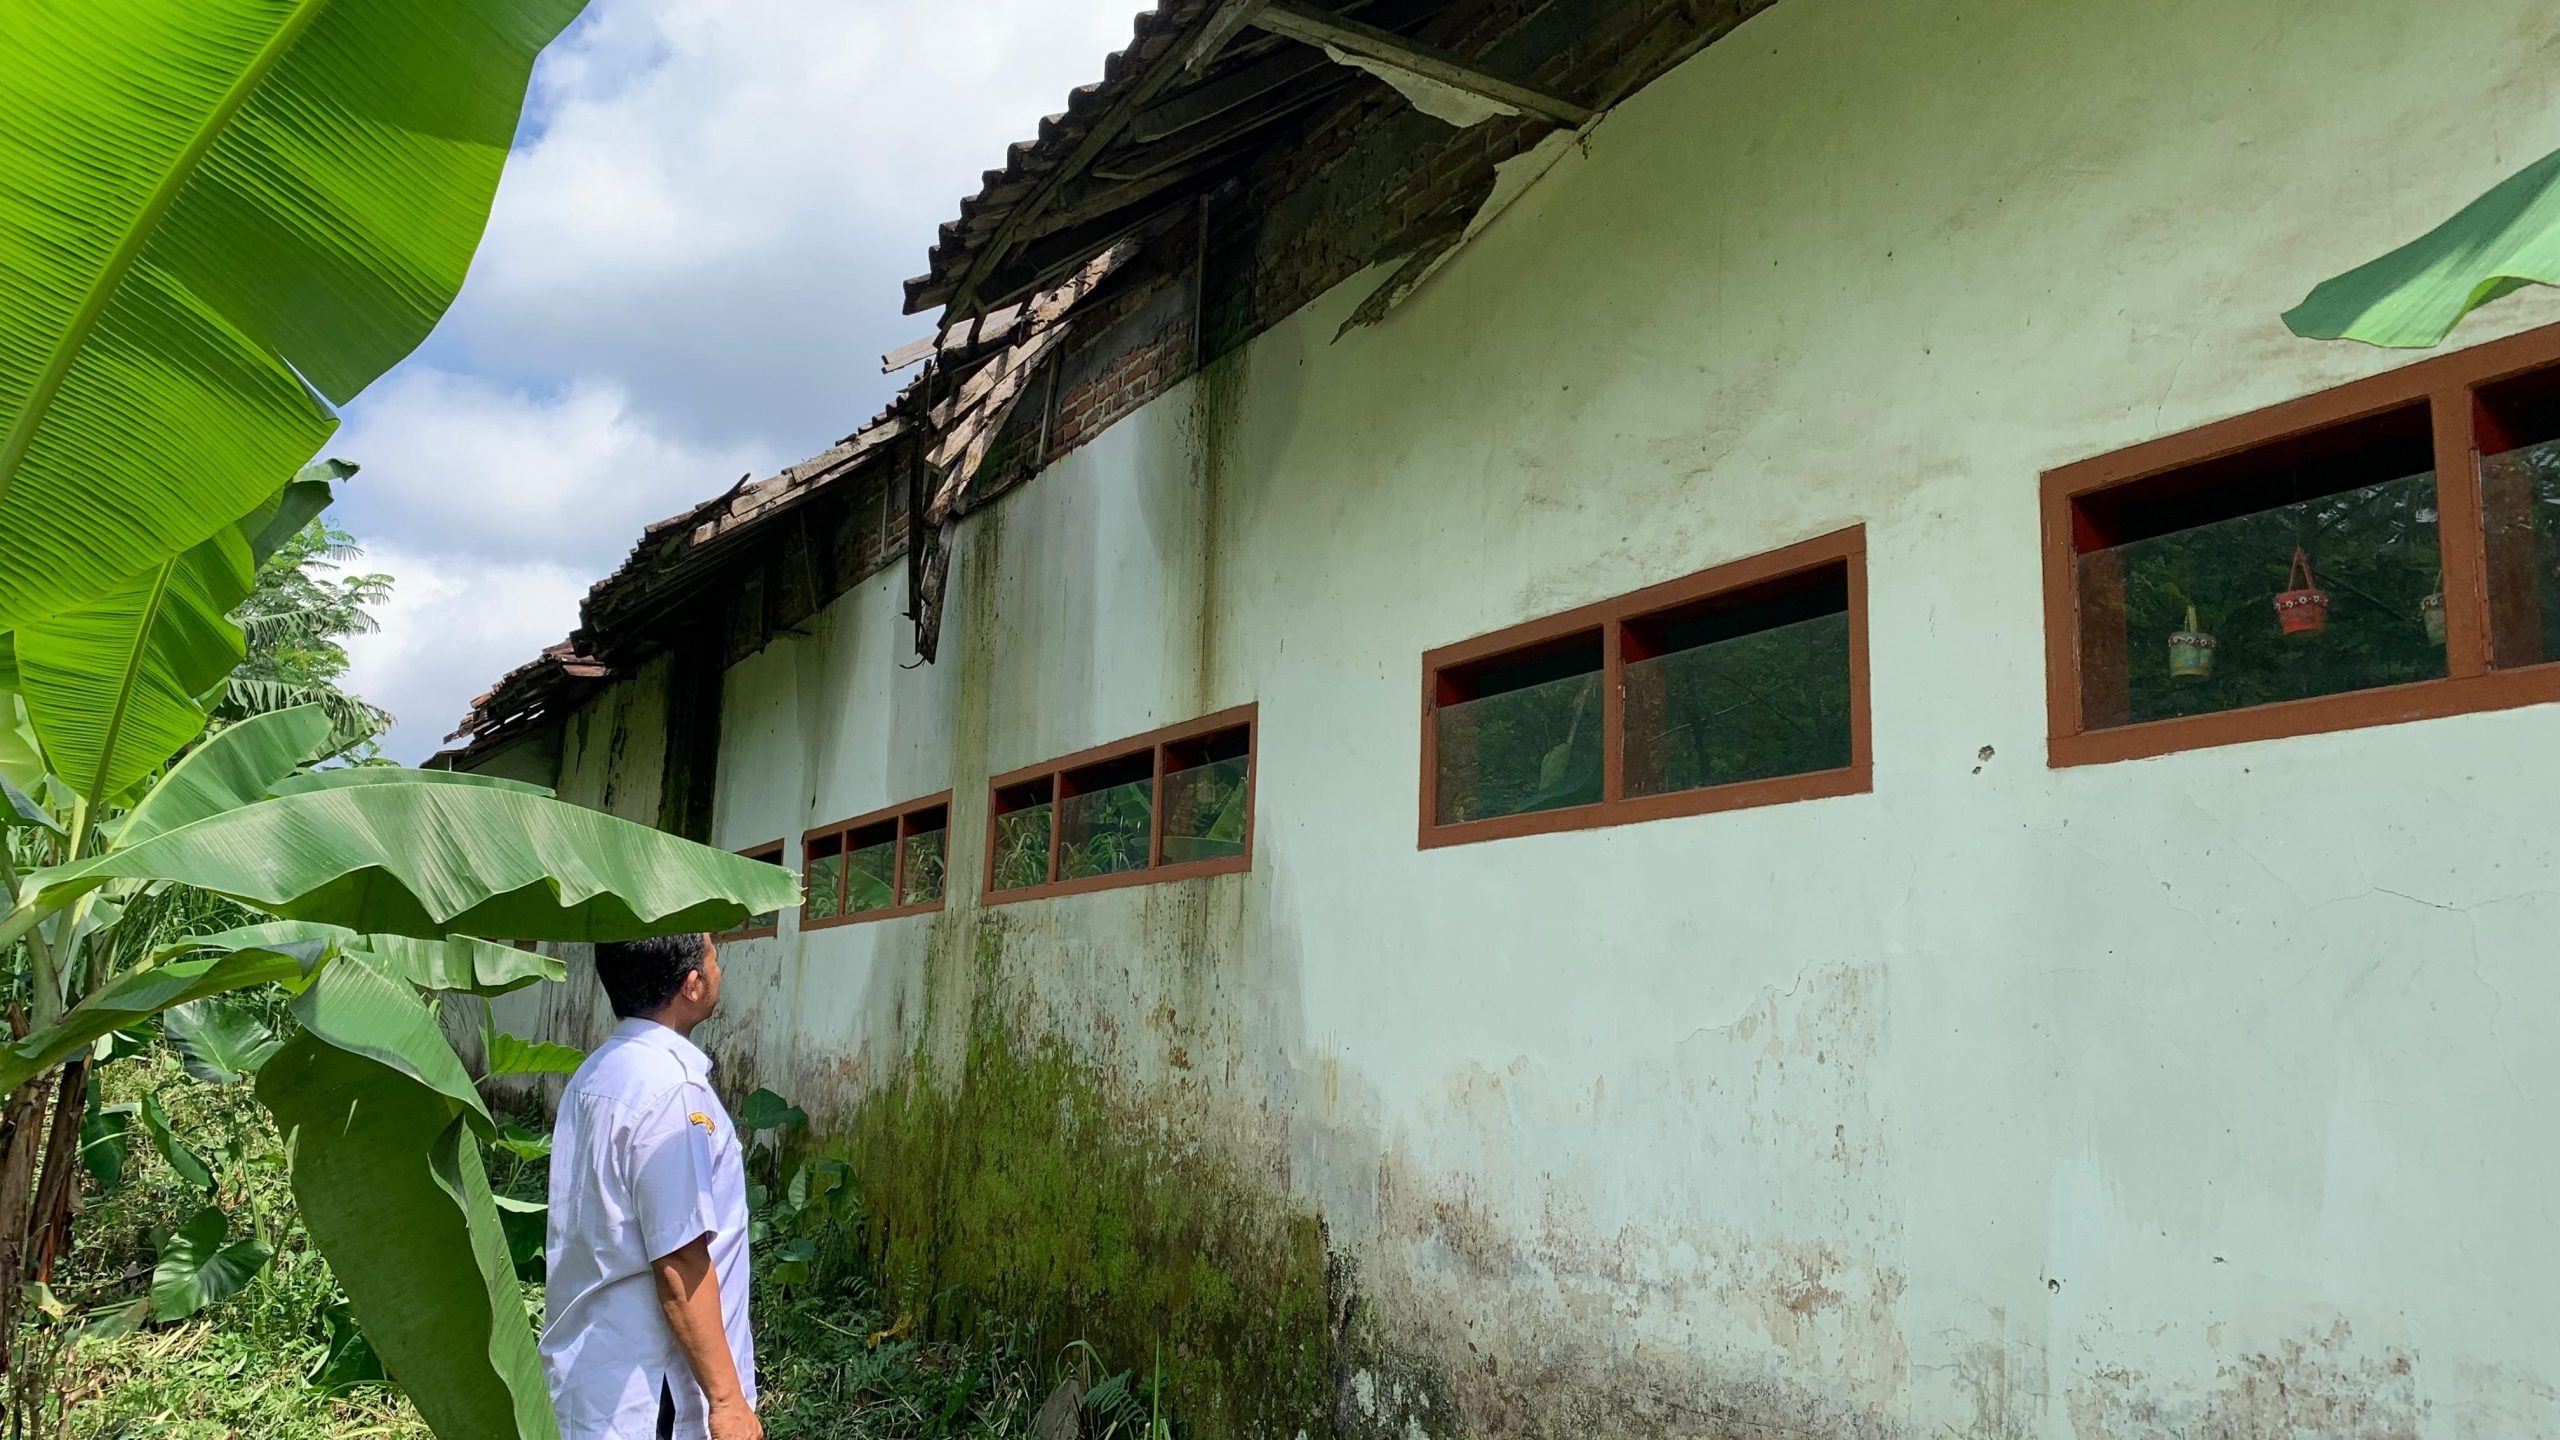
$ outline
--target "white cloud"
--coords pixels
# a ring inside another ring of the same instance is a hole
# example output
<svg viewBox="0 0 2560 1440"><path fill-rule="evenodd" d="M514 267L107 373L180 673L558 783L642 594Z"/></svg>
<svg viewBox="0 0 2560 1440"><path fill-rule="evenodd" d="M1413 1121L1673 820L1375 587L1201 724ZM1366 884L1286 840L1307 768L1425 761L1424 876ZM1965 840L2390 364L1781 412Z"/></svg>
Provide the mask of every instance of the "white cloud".
<svg viewBox="0 0 2560 1440"><path fill-rule="evenodd" d="M392 597L378 610L379 632L350 638L348 688L391 711L399 721L385 750L411 764L434 752L464 714L470 702L509 669L564 637L576 623L577 607L593 578L568 566L542 561L502 561L418 555L390 545L370 547L363 565L396 576Z"/></svg>
<svg viewBox="0 0 2560 1440"><path fill-rule="evenodd" d="M866 420L889 391L876 357L927 327L901 314L903 278L921 270L937 224L1076 85L1098 77L1104 53L1128 41L1132 0L984 0L919 7L908 0L607 0L545 60L539 81L542 130L514 159L450 337L479 366L503 372L609 375L644 405L705 436L758 438L813 453Z"/></svg>
<svg viewBox="0 0 2560 1440"><path fill-rule="evenodd" d="M384 633L361 645L357 688L405 717L390 747L405 759L425 755L476 694L574 625L576 596L621 559L645 523L823 448L867 421L897 382L878 373L878 354L926 332L931 317L903 317L901 280L922 270L935 228L994 165L1130 37L1130 0L599 0L538 66L527 136L512 159L469 283L429 346L360 401L331 451L364 464L338 515L398 581Z"/></svg>
<svg viewBox="0 0 2560 1440"><path fill-rule="evenodd" d="M615 380L587 375L572 377L558 393L541 397L482 378L413 367L391 376L367 395L329 450L364 467L347 492L369 530L407 551L540 558L602 570L619 561L645 524L683 509L753 470L769 470L776 457L739 444L711 445L680 438L662 421L638 409Z"/></svg>

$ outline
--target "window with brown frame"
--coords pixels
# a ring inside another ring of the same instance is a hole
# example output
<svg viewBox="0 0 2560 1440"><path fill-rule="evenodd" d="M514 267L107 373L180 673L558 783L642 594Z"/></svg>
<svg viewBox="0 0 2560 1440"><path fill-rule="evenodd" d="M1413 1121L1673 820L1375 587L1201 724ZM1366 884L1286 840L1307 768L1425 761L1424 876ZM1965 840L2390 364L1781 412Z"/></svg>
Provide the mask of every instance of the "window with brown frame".
<svg viewBox="0 0 2560 1440"><path fill-rule="evenodd" d="M990 901L1002 902L1244 870L1250 864L1255 708L1249 705L997 777L992 783L986 889Z"/></svg>
<svg viewBox="0 0 2560 1440"><path fill-rule="evenodd" d="M942 793L811 830L804 837L804 930L925 913L943 908L950 794Z"/></svg>
<svg viewBox="0 0 2560 1440"><path fill-rule="evenodd" d="M2548 327L2046 473L2043 483L2050 764L2071 766L2560 699L2560 614L2560 327Z"/></svg>
<svg viewBox="0 0 2560 1440"><path fill-rule="evenodd" d="M779 912L767 911L750 916L744 924L736 929L715 935L713 939L724 942L775 936L778 932ZM785 843L778 839L736 852L746 858L780 865Z"/></svg>
<svg viewBox="0 0 2560 1440"><path fill-rule="evenodd" d="M1857 792L1869 789L1863 530L1860 526L1426 654L1420 843L1426 847L1678 816Z"/></svg>

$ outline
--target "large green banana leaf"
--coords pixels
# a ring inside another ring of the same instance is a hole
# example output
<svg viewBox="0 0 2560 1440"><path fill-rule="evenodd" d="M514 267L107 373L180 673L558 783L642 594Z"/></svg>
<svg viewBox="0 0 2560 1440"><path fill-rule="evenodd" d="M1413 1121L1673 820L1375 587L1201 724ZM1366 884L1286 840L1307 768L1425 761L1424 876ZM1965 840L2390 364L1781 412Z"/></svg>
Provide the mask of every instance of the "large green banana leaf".
<svg viewBox="0 0 2560 1440"><path fill-rule="evenodd" d="M262 799L329 738L333 724L324 707L310 705L254 717L223 729L192 751L155 784L122 822L115 835L117 845L133 845L180 826Z"/></svg>
<svg viewBox="0 0 2560 1440"><path fill-rule="evenodd" d="M385 784L294 794L234 809L87 860L34 873L25 881L26 912L48 911L118 879L171 881L219 893L282 916L376 932L438 938L455 932L533 940L593 941L736 927L750 915L796 905L799 887L792 872L560 801L477 785Z"/></svg>
<svg viewBox="0 0 2560 1440"><path fill-rule="evenodd" d="M207 958L178 961L133 973L100 988L66 1013L58 1023L0 1048L0 1085L12 1091L32 1078L84 1052L96 1040L180 1004L262 984L304 982L325 957L323 952L298 953L282 949L246 949Z"/></svg>
<svg viewBox="0 0 2560 1440"><path fill-rule="evenodd" d="M250 950L280 951L326 958L345 953L362 953L374 968L416 987L495 996L542 980L557 980L565 977L565 961L513 946L460 935L429 939L392 934L363 934L344 927L296 920L266 922L173 942L154 958L165 959Z"/></svg>
<svg viewBox="0 0 2560 1440"><path fill-rule="evenodd" d="M209 717L202 701L245 657L244 639L229 614L251 595L259 562L329 503L332 481L355 473L353 465L333 460L316 463L208 539L123 581L103 597L30 621L15 633L19 683L48 762L94 809L126 791L203 732Z"/></svg>
<svg viewBox="0 0 2560 1440"><path fill-rule="evenodd" d="M474 785L541 797L553 796L553 790L528 782L470 772L390 766L350 766L299 773L275 784L270 793L280 796L356 786L391 784L451 784Z"/></svg>
<svg viewBox="0 0 2560 1440"><path fill-rule="evenodd" d="M75 1056L98 1039L180 1005L274 982L306 992L318 988L321 974L343 956L361 957L368 972L385 975L413 987L494 995L565 975L564 961L466 936L423 939L394 935L366 935L335 926L281 920L181 940L156 955L158 963L119 978L93 992L55 1024L0 1047L0 1094Z"/></svg>
<svg viewBox="0 0 2560 1440"><path fill-rule="evenodd" d="M2282 318L2296 334L2313 339L2353 339L2384 347L2425 348L2438 344L2467 313L2529 284L2560 285L2560 152L2554 152L2505 180L2427 234L2360 267L2323 282Z"/></svg>
<svg viewBox="0 0 2560 1440"><path fill-rule="evenodd" d="M256 1089L284 1132L301 1219L331 1262L366 1336L437 1435L542 1440L557 1436L530 1324L481 1160L472 1102L414 1078L411 1071L436 1067L411 1054L402 1068L332 1045L306 1033L288 1042L261 1070ZM452 1053L430 1024L412 1043Z"/></svg>
<svg viewBox="0 0 2560 1440"><path fill-rule="evenodd" d="M535 55L578 13L580 0L12 0L0 11L0 369L0 632L106 596L226 528L318 448L337 423L325 400L343 404L422 340L456 293L483 229Z"/></svg>

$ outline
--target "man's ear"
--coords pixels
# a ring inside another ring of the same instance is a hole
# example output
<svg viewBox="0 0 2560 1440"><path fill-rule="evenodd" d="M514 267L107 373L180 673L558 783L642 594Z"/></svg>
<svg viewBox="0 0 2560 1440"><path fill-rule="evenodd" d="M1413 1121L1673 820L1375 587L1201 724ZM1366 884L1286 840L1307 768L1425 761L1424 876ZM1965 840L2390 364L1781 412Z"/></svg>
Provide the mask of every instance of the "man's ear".
<svg viewBox="0 0 2560 1440"><path fill-rule="evenodd" d="M708 990L708 980L704 969L697 967L686 972L679 991L680 996L689 1003L699 1003L706 997Z"/></svg>

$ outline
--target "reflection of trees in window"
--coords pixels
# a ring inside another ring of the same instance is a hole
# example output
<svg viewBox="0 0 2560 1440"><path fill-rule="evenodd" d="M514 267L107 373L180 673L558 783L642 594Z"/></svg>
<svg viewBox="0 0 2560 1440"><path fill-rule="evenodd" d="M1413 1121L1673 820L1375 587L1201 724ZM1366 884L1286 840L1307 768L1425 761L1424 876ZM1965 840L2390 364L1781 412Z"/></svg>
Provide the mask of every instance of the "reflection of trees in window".
<svg viewBox="0 0 2560 1440"><path fill-rule="evenodd" d="M2119 547L2125 590L2125 634L2133 721L2203 713L2422 680L2445 674L2445 651L2428 634L2422 602L2441 588L2434 476L2430 473L2266 511ZM2272 599L2289 588L2292 557L2297 545L2309 556L2317 588L2330 596L2325 625L2318 633L2288 636L2281 631ZM2166 661L2167 635L2182 628L2189 604L2219 646L2213 676L2193 682L2172 679Z"/></svg>
<svg viewBox="0 0 2560 1440"><path fill-rule="evenodd" d="M940 902L944 899L947 826L946 811L933 816L930 825L911 825L903 841L903 888L900 903L910 905Z"/></svg>
<svg viewBox="0 0 2560 1440"><path fill-rule="evenodd" d="M1426 654L1426 846L1856 793L1868 787L1863 659L1863 529L1852 528Z"/></svg>
<svg viewBox="0 0 2560 1440"><path fill-rule="evenodd" d="M1071 794L1060 803L1059 880L1071 880L1143 869L1149 864L1152 811L1152 779L1140 779Z"/></svg>
<svg viewBox="0 0 2560 1440"><path fill-rule="evenodd" d="M1246 732L1238 729L1166 747L1162 860L1167 866L1199 860L1235 858L1244 855L1250 762Z"/></svg>
<svg viewBox="0 0 2560 1440"><path fill-rule="evenodd" d="M1448 824L1595 803L1602 799L1604 719L1601 698L1602 639L1594 632L1445 672L1438 679L1436 808L1439 823Z"/></svg>
<svg viewBox="0 0 2560 1440"><path fill-rule="evenodd" d="M1733 597L1681 612L1629 621L1626 631L1626 787L1628 795L1649 795L1843 768L1852 763L1851 632L1845 570L1824 570L1770 592Z"/></svg>
<svg viewBox="0 0 2560 1440"><path fill-rule="evenodd" d="M993 891L1016 892L1052 885L1184 878L1243 868L1248 858L1252 780L1252 707L1240 708L1001 778L995 783L990 862Z"/></svg>
<svg viewBox="0 0 2560 1440"><path fill-rule="evenodd" d="M1044 800L996 815L993 888L1003 890L1026 888L1047 882L1052 819L1051 804Z"/></svg>

